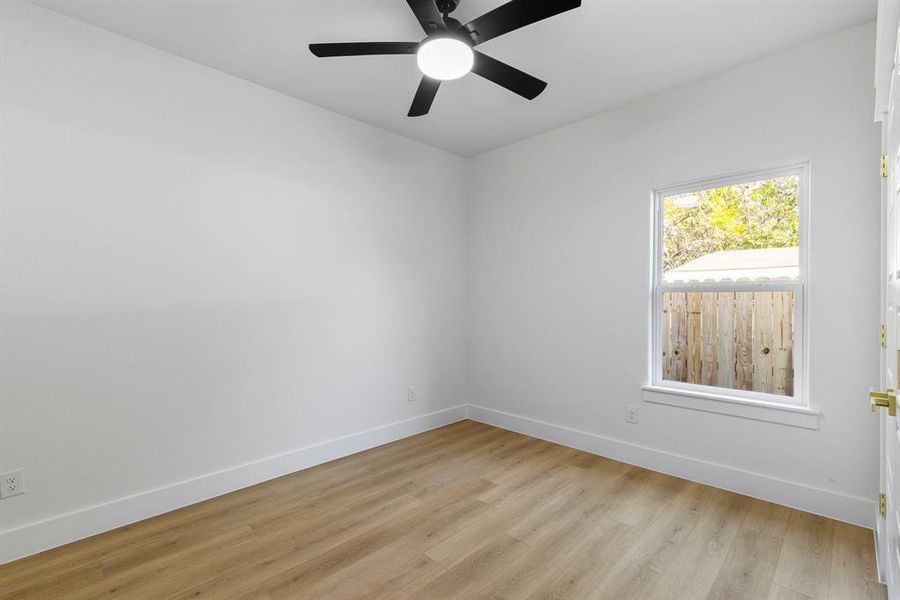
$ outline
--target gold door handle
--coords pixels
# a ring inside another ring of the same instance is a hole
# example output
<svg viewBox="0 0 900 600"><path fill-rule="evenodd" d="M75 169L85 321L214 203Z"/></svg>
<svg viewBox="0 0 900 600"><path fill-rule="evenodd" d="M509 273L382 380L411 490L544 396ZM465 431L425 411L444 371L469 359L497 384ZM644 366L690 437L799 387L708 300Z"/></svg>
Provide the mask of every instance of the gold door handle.
<svg viewBox="0 0 900 600"><path fill-rule="evenodd" d="M871 409L874 413L877 407L886 407L890 416L896 416L897 410L897 398L893 390L889 388L884 391L886 392L870 391L869 393Z"/></svg>

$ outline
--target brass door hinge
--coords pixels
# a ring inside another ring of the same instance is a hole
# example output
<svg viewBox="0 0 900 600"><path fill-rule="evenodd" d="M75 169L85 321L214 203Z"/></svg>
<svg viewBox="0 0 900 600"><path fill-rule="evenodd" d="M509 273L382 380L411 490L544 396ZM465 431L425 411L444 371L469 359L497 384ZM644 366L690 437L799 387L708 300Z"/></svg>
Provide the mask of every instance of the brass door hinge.
<svg viewBox="0 0 900 600"><path fill-rule="evenodd" d="M880 324L880 345L882 348L886 348L887 340L886 327L883 323L881 326Z"/></svg>
<svg viewBox="0 0 900 600"><path fill-rule="evenodd" d="M886 494L880 494L879 503L879 511L881 516L884 517L886 516Z"/></svg>
<svg viewBox="0 0 900 600"><path fill-rule="evenodd" d="M882 154L880 158L880 174L882 178L886 178L888 175L888 159L887 155Z"/></svg>

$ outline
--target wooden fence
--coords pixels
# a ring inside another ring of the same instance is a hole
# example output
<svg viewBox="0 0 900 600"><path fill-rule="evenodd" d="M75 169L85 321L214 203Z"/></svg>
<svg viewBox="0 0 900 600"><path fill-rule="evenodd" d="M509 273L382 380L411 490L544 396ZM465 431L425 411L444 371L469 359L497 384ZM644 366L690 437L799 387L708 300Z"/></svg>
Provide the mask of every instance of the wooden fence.
<svg viewBox="0 0 900 600"><path fill-rule="evenodd" d="M663 379L698 384L787 395L793 395L794 380L793 357L793 331L794 293L789 291L773 292L667 292L663 294Z"/></svg>

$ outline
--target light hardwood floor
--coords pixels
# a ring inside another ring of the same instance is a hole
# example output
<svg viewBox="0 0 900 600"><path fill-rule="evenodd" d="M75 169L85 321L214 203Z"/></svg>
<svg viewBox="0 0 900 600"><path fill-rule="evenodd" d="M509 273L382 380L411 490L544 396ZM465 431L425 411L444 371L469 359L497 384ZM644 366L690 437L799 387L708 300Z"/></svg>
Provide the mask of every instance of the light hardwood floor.
<svg viewBox="0 0 900 600"><path fill-rule="evenodd" d="M274 600L286 598L358 599L529 598L618 599L756 598L774 600L886 598L883 587L876 582L871 531L632 466L473 422L465 421L297 473L11 563L0 567L0 598L60 598L245 598Z"/></svg>

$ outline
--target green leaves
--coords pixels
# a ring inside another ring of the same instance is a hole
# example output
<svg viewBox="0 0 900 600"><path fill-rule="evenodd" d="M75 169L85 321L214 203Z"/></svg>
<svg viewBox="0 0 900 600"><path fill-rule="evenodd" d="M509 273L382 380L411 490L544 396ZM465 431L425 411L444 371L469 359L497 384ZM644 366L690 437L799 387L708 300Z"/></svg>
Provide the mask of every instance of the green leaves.
<svg viewBox="0 0 900 600"><path fill-rule="evenodd" d="M664 271L675 269L703 255L722 250L799 246L798 175L781 177L663 197L664 237L663 262Z"/></svg>

